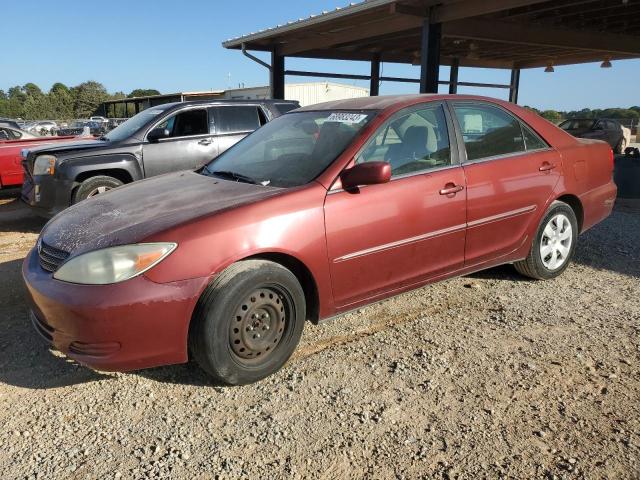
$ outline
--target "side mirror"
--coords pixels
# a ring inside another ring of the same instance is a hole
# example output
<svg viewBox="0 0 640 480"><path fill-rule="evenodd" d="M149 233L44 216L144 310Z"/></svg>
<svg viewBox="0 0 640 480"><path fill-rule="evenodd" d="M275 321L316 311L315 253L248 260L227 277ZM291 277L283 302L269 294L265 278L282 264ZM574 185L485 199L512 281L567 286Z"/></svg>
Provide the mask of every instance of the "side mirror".
<svg viewBox="0 0 640 480"><path fill-rule="evenodd" d="M357 188L359 186L386 183L390 181L391 177L391 165L387 162L377 161L379 162L367 162L355 165L354 167L344 170L340 176L342 187L346 190Z"/></svg>
<svg viewBox="0 0 640 480"><path fill-rule="evenodd" d="M147 140L150 142L156 142L160 140L160 139L167 138L170 136L170 130L161 128L157 128L150 131L147 136Z"/></svg>

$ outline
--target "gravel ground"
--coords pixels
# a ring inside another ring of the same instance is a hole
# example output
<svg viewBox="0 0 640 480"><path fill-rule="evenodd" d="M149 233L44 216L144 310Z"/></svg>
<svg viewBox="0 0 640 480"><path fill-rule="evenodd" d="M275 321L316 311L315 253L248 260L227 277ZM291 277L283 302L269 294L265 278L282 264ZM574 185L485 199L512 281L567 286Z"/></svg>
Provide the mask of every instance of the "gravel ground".
<svg viewBox="0 0 640 480"><path fill-rule="evenodd" d="M257 385L232 388L212 387L196 365L173 366L126 374L102 374L84 368L47 349L28 324L20 275L21 262L43 224L7 194L0 202L0 423L0 478L376 478L640 478L640 208L619 206L612 217L580 238L576 261L560 279L548 282L529 282L507 266L423 288L317 326L307 325L299 351L281 372Z"/></svg>

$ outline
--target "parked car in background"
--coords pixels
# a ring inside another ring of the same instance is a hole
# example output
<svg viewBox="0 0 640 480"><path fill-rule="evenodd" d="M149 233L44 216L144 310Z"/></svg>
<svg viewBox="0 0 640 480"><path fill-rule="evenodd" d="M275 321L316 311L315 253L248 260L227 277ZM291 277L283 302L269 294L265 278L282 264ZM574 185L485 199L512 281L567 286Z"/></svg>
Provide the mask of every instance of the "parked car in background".
<svg viewBox="0 0 640 480"><path fill-rule="evenodd" d="M276 105L297 105L297 102L258 100L254 101L230 101L184 102L159 105L143 111L98 139L61 146L52 146L31 150L24 164L26 175L22 193L22 199L44 216L52 216L70 205L130 182L170 172L200 168L251 132L281 114Z"/></svg>
<svg viewBox="0 0 640 480"><path fill-rule="evenodd" d="M104 135L107 131L105 124L91 120L79 120L74 122L73 122L71 126L64 128L59 128L57 132L58 135L66 136L73 135L80 135L84 133L87 128L89 133L89 134L98 137Z"/></svg>
<svg viewBox="0 0 640 480"><path fill-rule="evenodd" d="M106 118L102 116L93 116L89 118L90 121L95 122L101 124L108 124L109 120Z"/></svg>
<svg viewBox="0 0 640 480"><path fill-rule="evenodd" d="M275 119L197 171L170 174L126 186L69 208L48 223L23 265L33 324L42 337L73 359L98 369L123 371L188 361L188 351L215 380L233 385L254 382L278 370L295 350L306 319L315 322L432 282L511 262L519 272L534 279L551 279L563 273L573 257L578 235L610 215L616 195L611 148L602 142L577 139L533 113L511 103L474 96L414 95L350 99L302 108Z"/></svg>
<svg viewBox="0 0 640 480"><path fill-rule="evenodd" d="M25 125L24 128L25 131L43 136L50 135L54 135L58 128L58 125L53 121L37 121L35 122L31 122Z"/></svg>
<svg viewBox="0 0 640 480"><path fill-rule="evenodd" d="M18 128L15 128L10 124L0 121L0 142L14 140L27 139L40 138L37 136L29 133Z"/></svg>
<svg viewBox="0 0 640 480"><path fill-rule="evenodd" d="M78 137L35 137L26 133L21 139L13 140L0 141L0 188L11 187L17 187L22 185L24 176L22 164L23 156L23 152L29 149L49 144L57 144L78 141ZM26 138L27 135L33 138ZM4 127L0 127L0 131Z"/></svg>
<svg viewBox="0 0 640 480"><path fill-rule="evenodd" d="M616 153L623 153L629 141L626 139L622 125L615 120L609 119L569 119L559 124L560 128L566 131L575 137L601 140L607 142Z"/></svg>
<svg viewBox="0 0 640 480"><path fill-rule="evenodd" d="M2 124L10 127L16 129L22 129L22 125L17 121L12 119L1 117L0 118L0 124Z"/></svg>

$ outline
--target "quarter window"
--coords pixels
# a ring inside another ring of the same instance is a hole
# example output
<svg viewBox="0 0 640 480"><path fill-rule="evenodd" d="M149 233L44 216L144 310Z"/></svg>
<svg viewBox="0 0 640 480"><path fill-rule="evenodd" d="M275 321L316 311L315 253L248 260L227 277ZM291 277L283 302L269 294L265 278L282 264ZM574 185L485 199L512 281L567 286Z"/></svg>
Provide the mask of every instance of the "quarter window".
<svg viewBox="0 0 640 480"><path fill-rule="evenodd" d="M252 132L261 126L261 119L259 114L258 107L248 105L246 106L227 106L215 107L216 117L215 116L216 129L216 133L220 134L229 133L235 133Z"/></svg>
<svg viewBox="0 0 640 480"><path fill-rule="evenodd" d="M526 150L521 126L519 121L499 108L489 105L453 105L462 132L468 161L485 158L516 153Z"/></svg>
<svg viewBox="0 0 640 480"><path fill-rule="evenodd" d="M548 148L548 146L539 136L534 133L526 126L523 124L521 125L522 131L524 138L525 143L525 147L527 151L538 150Z"/></svg>
<svg viewBox="0 0 640 480"><path fill-rule="evenodd" d="M445 114L441 105L433 105L398 114L385 124L374 136L356 159L355 163L361 163L375 161L385 161L391 163L392 177L451 165L451 152Z"/></svg>

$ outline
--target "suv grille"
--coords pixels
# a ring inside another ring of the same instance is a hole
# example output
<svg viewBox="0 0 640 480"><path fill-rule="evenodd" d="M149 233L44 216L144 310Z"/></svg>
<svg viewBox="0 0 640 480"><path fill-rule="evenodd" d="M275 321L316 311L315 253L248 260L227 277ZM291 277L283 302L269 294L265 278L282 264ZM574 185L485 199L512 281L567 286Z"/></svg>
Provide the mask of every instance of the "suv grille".
<svg viewBox="0 0 640 480"><path fill-rule="evenodd" d="M64 251L48 245L41 241L39 252L39 261L42 268L46 271L51 272L55 272L69 256L69 252Z"/></svg>

